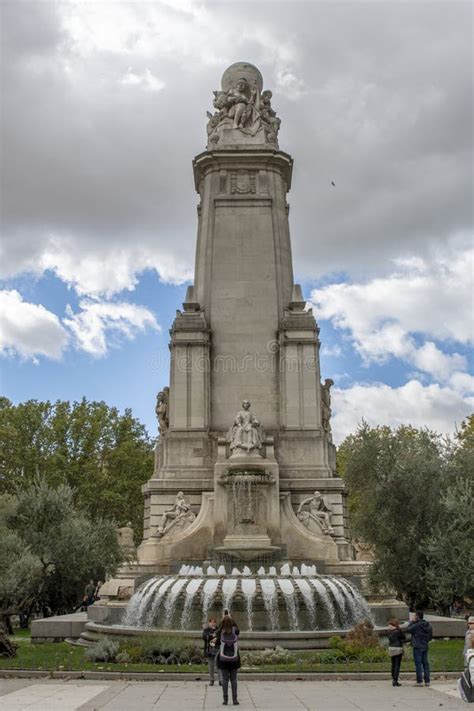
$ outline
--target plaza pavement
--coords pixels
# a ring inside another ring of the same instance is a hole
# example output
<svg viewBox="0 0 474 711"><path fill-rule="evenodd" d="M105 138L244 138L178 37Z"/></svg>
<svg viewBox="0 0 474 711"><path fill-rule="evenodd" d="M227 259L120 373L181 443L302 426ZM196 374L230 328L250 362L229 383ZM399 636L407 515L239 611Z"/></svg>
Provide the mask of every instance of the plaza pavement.
<svg viewBox="0 0 474 711"><path fill-rule="evenodd" d="M152 682L15 679L0 679L0 711L191 711L222 709L222 694L219 686L209 687L206 683L193 681ZM406 681L401 688L393 688L388 681L253 681L241 680L239 684L240 710L245 711L255 710L282 711L381 711L389 710L408 711L451 711L467 708L457 695L456 682L435 682L431 688L416 688Z"/></svg>

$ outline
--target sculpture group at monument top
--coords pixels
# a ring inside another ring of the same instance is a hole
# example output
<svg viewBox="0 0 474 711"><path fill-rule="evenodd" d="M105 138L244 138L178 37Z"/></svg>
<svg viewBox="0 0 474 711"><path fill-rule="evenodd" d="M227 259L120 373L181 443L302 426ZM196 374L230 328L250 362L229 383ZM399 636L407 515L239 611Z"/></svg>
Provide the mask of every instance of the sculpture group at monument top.
<svg viewBox="0 0 474 711"><path fill-rule="evenodd" d="M260 140L278 148L277 142L280 120L271 106L272 94L270 90L262 91L263 85L262 75L257 68L248 63L238 62L227 69L222 78L222 89L214 92L214 99L213 104L216 110L214 114L208 113L209 120L207 125L208 141L208 148L216 148L226 140L226 129L239 129L245 136L254 138L261 134Z"/></svg>

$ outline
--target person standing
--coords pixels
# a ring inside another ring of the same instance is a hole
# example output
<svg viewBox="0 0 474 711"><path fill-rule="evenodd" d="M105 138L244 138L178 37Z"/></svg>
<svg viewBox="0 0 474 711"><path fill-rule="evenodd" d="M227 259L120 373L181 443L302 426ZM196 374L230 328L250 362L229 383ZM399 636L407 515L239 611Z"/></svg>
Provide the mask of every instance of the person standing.
<svg viewBox="0 0 474 711"><path fill-rule="evenodd" d="M403 630L411 635L411 642L416 673L416 686L423 686L423 680L426 687L430 686L430 672L428 654L428 646L433 637L432 626L424 618L424 610L416 610L413 621L408 624Z"/></svg>
<svg viewBox="0 0 474 711"><path fill-rule="evenodd" d="M471 641L474 640L474 616L470 615L467 619L467 629L465 635L465 640L463 653L465 666L467 666L467 654L471 649Z"/></svg>
<svg viewBox="0 0 474 711"><path fill-rule="evenodd" d="M215 618L211 617L208 621L208 625L203 630L202 637L204 641L204 653L208 660L209 678L209 685L213 687L215 676L217 657L219 650L219 646L217 630L217 623ZM220 670L218 670L218 677L220 677Z"/></svg>
<svg viewBox="0 0 474 711"><path fill-rule="evenodd" d="M474 636L471 636L469 640L469 646L466 652L465 660L466 666L462 675L458 682L458 690L463 701L470 703L474 703Z"/></svg>
<svg viewBox="0 0 474 711"><path fill-rule="evenodd" d="M237 696L237 674L241 664L240 655L238 645L239 628L235 623L231 616L228 614L223 617L218 635L219 643L219 652L217 662L217 666L222 672L223 705L228 705L228 692L229 680L231 685L232 697L234 705L240 705Z"/></svg>
<svg viewBox="0 0 474 711"><path fill-rule="evenodd" d="M92 578L86 586L84 592L84 600L87 596L87 602L86 606L89 606L93 604L94 600L94 596L96 587L93 579L92 581Z"/></svg>
<svg viewBox="0 0 474 711"><path fill-rule="evenodd" d="M388 650L391 658L391 668L392 686L397 687L402 685L399 682L399 677L402 659L403 659L403 645L406 641L406 637L403 631L400 629L399 622L396 618L391 618L388 622L389 634L388 632L389 646Z"/></svg>

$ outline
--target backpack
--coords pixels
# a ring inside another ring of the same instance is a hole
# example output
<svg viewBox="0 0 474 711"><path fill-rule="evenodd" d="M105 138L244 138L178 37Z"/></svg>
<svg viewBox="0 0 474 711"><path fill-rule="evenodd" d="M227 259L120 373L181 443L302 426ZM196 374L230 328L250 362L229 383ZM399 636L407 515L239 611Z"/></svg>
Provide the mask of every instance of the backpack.
<svg viewBox="0 0 474 711"><path fill-rule="evenodd" d="M239 651L238 650L238 638L233 629L232 633L221 633L220 642L220 651L219 656L221 661L228 662L234 662L238 660Z"/></svg>
<svg viewBox="0 0 474 711"><path fill-rule="evenodd" d="M461 677L458 681L458 689L461 697L465 702L472 703L474 702L474 690L471 676L469 668L466 668L463 673Z"/></svg>

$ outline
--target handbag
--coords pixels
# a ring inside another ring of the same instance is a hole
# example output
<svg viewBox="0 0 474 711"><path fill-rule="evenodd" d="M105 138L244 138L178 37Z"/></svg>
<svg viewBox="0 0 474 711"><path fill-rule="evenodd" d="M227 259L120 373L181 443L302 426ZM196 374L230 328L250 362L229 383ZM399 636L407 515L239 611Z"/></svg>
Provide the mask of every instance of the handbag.
<svg viewBox="0 0 474 711"><path fill-rule="evenodd" d="M402 647L393 647L389 646L388 648L388 652L391 658L392 657L400 655L402 655L403 657L404 652L404 648Z"/></svg>

